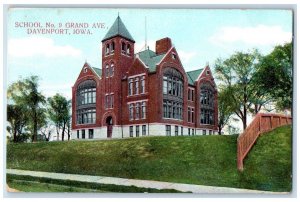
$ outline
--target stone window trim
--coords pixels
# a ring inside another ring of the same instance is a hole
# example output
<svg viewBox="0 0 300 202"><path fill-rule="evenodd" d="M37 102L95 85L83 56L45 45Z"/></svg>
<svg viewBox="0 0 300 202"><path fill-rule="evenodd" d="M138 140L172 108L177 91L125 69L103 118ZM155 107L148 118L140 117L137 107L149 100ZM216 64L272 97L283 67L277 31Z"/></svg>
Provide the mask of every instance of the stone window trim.
<svg viewBox="0 0 300 202"><path fill-rule="evenodd" d="M144 100L141 100L129 102L127 103L128 107L128 109L129 121L142 120L148 119L147 118L147 103L148 99Z"/></svg>
<svg viewBox="0 0 300 202"><path fill-rule="evenodd" d="M146 91L146 74L144 73L140 74L134 75L128 77L128 93L127 97L136 96L147 94Z"/></svg>

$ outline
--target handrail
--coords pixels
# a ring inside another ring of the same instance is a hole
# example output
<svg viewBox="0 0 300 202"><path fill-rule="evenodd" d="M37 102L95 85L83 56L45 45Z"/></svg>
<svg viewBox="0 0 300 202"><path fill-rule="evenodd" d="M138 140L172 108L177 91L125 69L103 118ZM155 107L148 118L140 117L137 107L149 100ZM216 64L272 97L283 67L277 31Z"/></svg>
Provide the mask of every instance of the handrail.
<svg viewBox="0 0 300 202"><path fill-rule="evenodd" d="M238 138L237 141L237 164L238 170L242 171L243 169L243 161L249 152L259 136L263 133L268 132L280 126L287 125L292 123L292 117L290 116L280 114L262 113L258 113L252 121L251 123Z"/></svg>

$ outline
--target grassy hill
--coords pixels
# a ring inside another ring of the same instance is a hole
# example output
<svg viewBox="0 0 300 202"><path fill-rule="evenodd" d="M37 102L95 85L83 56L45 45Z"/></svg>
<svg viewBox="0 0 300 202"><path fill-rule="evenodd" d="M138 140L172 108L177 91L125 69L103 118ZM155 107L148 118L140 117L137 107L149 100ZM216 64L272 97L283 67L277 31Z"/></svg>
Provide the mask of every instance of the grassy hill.
<svg viewBox="0 0 300 202"><path fill-rule="evenodd" d="M28 144L8 144L7 149L7 167L9 168L55 172L110 176L139 179L154 180L217 186L235 187L277 191L291 191L291 126L286 126L277 129L261 137L245 161L245 172L239 173L236 168L236 136L213 136L177 137L147 137L118 140L84 141L55 142Z"/></svg>

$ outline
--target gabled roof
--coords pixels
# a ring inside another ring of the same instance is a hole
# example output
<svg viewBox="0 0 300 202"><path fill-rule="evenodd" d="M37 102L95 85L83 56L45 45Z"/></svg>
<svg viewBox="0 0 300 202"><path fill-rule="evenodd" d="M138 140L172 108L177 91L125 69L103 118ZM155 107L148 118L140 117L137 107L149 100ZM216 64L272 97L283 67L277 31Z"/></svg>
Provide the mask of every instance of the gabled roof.
<svg viewBox="0 0 300 202"><path fill-rule="evenodd" d="M91 68L96 72L96 73L100 78L102 75L102 69L94 67Z"/></svg>
<svg viewBox="0 0 300 202"><path fill-rule="evenodd" d="M188 79L188 83L192 85L194 85L194 83L197 79L203 70L204 68L196 70L195 70L187 72L186 72Z"/></svg>
<svg viewBox="0 0 300 202"><path fill-rule="evenodd" d="M112 38L116 36L121 36L131 41L135 42L133 38L127 29L119 16L117 18L105 36L102 40L102 43L105 40Z"/></svg>
<svg viewBox="0 0 300 202"><path fill-rule="evenodd" d="M149 69L150 72L155 72L156 70L156 65L159 64L159 63L166 54L165 53L163 54L158 55L154 52L151 50L147 49L147 50L142 51L136 54Z"/></svg>

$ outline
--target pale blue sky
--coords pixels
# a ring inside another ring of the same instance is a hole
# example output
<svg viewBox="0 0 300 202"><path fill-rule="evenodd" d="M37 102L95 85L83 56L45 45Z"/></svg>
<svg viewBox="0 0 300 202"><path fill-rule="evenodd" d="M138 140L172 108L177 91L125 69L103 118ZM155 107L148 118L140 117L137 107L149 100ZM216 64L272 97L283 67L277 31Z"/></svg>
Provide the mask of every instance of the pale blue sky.
<svg viewBox="0 0 300 202"><path fill-rule="evenodd" d="M49 8L47 9L38 8L34 9L11 9L8 13L8 71L8 84L17 80L20 76L37 75L41 77L41 88L44 94L49 96L59 92L71 98L71 87L75 81L86 59L93 66L101 68L101 41L119 13L122 20L136 42L136 51L141 50L145 40L145 17L147 17L147 37L150 48L154 48L154 42L164 37L170 37L178 52L186 71L203 68L207 61L212 68L215 60L219 57L226 58L235 51L240 50L244 51L254 48L259 49L263 54L267 54L274 46L291 40L292 30L292 12L288 10L248 10L182 9L131 9L65 9ZM99 22L105 23L106 29L91 29L93 35L28 35L25 28L14 28L15 22L38 21L42 23L49 22L57 23L78 22L95 23Z"/></svg>

